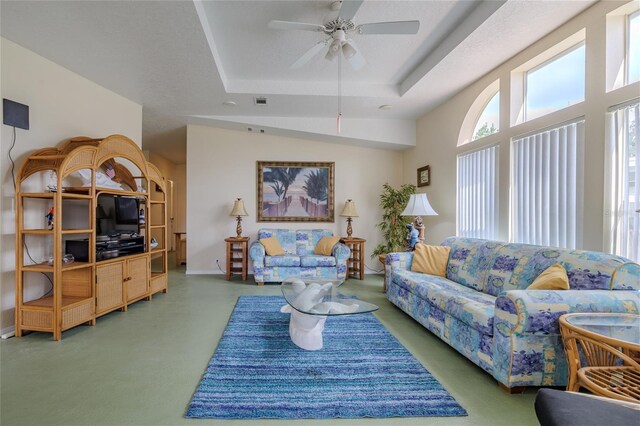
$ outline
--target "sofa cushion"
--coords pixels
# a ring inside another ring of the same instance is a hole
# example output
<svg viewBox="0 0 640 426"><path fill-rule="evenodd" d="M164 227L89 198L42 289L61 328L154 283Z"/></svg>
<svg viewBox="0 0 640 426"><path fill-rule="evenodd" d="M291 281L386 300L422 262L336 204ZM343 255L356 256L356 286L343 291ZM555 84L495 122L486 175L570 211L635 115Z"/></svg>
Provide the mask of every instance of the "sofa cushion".
<svg viewBox="0 0 640 426"><path fill-rule="evenodd" d="M341 237L333 237L325 236L320 239L316 246L314 250L314 254L317 255L327 256L331 256L333 248L339 241Z"/></svg>
<svg viewBox="0 0 640 426"><path fill-rule="evenodd" d="M444 278L425 274L402 269L394 269L392 275L392 281L399 286L417 295L424 300L428 300L428 296L427 291L430 285L443 285L450 280Z"/></svg>
<svg viewBox="0 0 640 426"><path fill-rule="evenodd" d="M273 267L276 266L285 267L289 267L300 266L301 261L299 256L294 255L290 255L284 254L286 255L270 256L265 256L265 266L269 266Z"/></svg>
<svg viewBox="0 0 640 426"><path fill-rule="evenodd" d="M410 291L421 298L427 301L432 305L449 314L464 323L486 335L493 335L493 320L496 297L478 291L454 282L445 278L403 270L394 270L392 279L394 283Z"/></svg>
<svg viewBox="0 0 640 426"><path fill-rule="evenodd" d="M277 239L283 249L287 254L296 255L296 236L295 231L288 229L277 229L263 228L258 231L258 239L273 237Z"/></svg>
<svg viewBox="0 0 640 426"><path fill-rule="evenodd" d="M300 263L302 267L332 267L336 266L336 258L332 256L313 255L300 256Z"/></svg>
<svg viewBox="0 0 640 426"><path fill-rule="evenodd" d="M449 282L444 286L431 286L428 291L429 302L435 306L476 330L486 335L493 335L493 330L494 314L496 297L488 294L477 291L453 282Z"/></svg>
<svg viewBox="0 0 640 426"><path fill-rule="evenodd" d="M411 266L411 270L414 272L420 272L437 276L445 277L450 248L445 246L435 246L419 243L415 245L414 256Z"/></svg>
<svg viewBox="0 0 640 426"><path fill-rule="evenodd" d="M446 278L463 285L483 291L485 287L485 277L498 248L503 244L498 242L479 239L455 237L452 237L445 240L442 245L451 247L447 269Z"/></svg>
<svg viewBox="0 0 640 426"><path fill-rule="evenodd" d="M612 278L618 268L628 262L626 259L614 255L590 251L574 250L514 243L506 244L499 248L487 272L486 283L484 291L497 296L503 291L514 290L525 290L547 267L559 262L567 272L570 290L609 290L612 286Z"/></svg>
<svg viewBox="0 0 640 426"><path fill-rule="evenodd" d="M308 229L304 230L295 230L296 246L296 250L295 254L301 256L306 255L310 255L314 254L315 248L321 238L328 236L333 236L332 232L328 230L318 229Z"/></svg>
<svg viewBox="0 0 640 426"><path fill-rule="evenodd" d="M266 238L262 238L258 241L264 246L266 254L270 256L283 255L285 254L284 250L276 238L274 236Z"/></svg>
<svg viewBox="0 0 640 426"><path fill-rule="evenodd" d="M548 268L539 275L530 286L527 287L527 290L568 290L569 286L568 277L566 271L561 264L557 263Z"/></svg>

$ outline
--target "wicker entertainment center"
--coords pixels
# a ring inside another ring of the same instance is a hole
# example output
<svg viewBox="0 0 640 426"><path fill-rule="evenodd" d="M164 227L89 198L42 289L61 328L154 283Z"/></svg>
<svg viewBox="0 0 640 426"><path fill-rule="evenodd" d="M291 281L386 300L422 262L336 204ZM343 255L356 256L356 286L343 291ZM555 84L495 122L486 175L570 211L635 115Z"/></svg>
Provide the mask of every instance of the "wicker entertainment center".
<svg viewBox="0 0 640 426"><path fill-rule="evenodd" d="M159 170L146 160L140 148L126 136L113 135L100 139L79 137L68 140L59 147L45 148L32 153L20 167L16 180L16 298L15 335L22 336L24 331L52 332L54 340L60 340L64 331L81 324L95 325L98 317L117 309L126 311L128 305L143 299L150 300L154 294L167 291L167 185ZM129 217L132 207L136 209L136 219L119 220L126 225L111 226L109 216L104 217L104 205L111 203L129 205ZM51 288L43 294L41 274L46 274ZM74 259L68 256L69 252L75 253Z"/></svg>

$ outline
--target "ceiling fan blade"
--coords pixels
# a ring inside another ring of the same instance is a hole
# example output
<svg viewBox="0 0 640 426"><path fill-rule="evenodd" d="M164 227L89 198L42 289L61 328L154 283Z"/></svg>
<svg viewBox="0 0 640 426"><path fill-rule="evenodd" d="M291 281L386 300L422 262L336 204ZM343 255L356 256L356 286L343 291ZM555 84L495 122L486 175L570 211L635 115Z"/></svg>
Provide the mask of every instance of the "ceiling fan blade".
<svg viewBox="0 0 640 426"><path fill-rule="evenodd" d="M316 44L308 50L297 60L290 66L290 69L296 69L300 68L309 62L312 58L318 54L326 47L327 43L325 40Z"/></svg>
<svg viewBox="0 0 640 426"><path fill-rule="evenodd" d="M268 23L268 28L272 29L285 30L299 30L321 32L326 28L322 25L298 22L282 21L277 20L273 20Z"/></svg>
<svg viewBox="0 0 640 426"><path fill-rule="evenodd" d="M353 69L358 70L362 68L366 63L365 57L361 54L360 50L356 44L352 39L349 39L348 42L355 51L355 54L347 58Z"/></svg>
<svg viewBox="0 0 640 426"><path fill-rule="evenodd" d="M346 20L352 20L360 7L364 0L343 0L342 5L339 11L339 18Z"/></svg>
<svg viewBox="0 0 640 426"><path fill-rule="evenodd" d="M403 21L385 22L371 23L359 25L356 29L356 32L360 34L383 34L387 35L394 34L415 34L418 32L420 25L420 21L414 20L412 21Z"/></svg>

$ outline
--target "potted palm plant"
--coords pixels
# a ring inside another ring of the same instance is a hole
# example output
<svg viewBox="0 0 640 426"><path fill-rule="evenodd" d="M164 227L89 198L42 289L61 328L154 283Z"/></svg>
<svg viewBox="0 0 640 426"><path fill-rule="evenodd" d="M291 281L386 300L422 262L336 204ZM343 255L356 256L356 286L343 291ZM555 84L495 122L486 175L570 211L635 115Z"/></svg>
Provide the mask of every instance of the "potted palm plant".
<svg viewBox="0 0 640 426"><path fill-rule="evenodd" d="M380 205L383 210L383 220L377 226L382 232L384 238L384 242L378 245L372 253L372 257L384 255L391 252L404 251L407 245L406 240L406 221L401 215L407 204L411 195L415 194L416 186L411 184L404 184L397 190L387 183L383 184L383 191L380 196Z"/></svg>

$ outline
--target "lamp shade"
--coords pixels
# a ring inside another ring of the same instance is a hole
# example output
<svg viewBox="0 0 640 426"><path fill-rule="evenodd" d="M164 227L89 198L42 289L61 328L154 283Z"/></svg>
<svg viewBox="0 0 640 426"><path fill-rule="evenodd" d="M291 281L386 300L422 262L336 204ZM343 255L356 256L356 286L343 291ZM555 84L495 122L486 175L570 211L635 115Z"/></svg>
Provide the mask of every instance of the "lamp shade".
<svg viewBox="0 0 640 426"><path fill-rule="evenodd" d="M230 214L230 216L248 216L248 214L246 210L243 202L241 198L239 198L234 202L234 206Z"/></svg>
<svg viewBox="0 0 640 426"><path fill-rule="evenodd" d="M340 216L345 217L357 217L359 216L356 209L355 202L354 202L350 199L348 199L345 204Z"/></svg>
<svg viewBox="0 0 640 426"><path fill-rule="evenodd" d="M425 193L411 195L408 203L405 209L401 214L403 216L426 216L439 215L431 206Z"/></svg>

